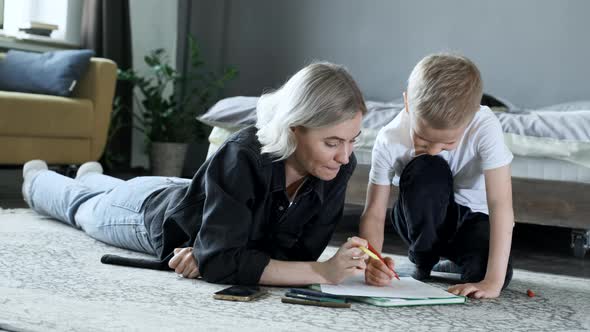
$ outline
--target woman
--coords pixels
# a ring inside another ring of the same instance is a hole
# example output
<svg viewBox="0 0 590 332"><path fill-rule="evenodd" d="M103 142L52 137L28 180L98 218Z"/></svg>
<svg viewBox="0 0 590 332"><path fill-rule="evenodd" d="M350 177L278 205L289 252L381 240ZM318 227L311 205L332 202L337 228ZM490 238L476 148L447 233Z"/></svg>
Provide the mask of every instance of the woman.
<svg viewBox="0 0 590 332"><path fill-rule="evenodd" d="M92 162L81 165L75 180L47 170L47 165L41 161L30 161L23 167L23 194L32 209L83 230L93 238L109 244L158 256L162 263L154 265L140 260L103 257L103 262L143 267L170 268L188 278L201 277L209 282L235 284L297 285L317 283L337 283L348 276L364 271L366 256L356 247L367 242L358 238L350 238L330 260L320 263L316 261L326 246L342 214L347 183L356 165L352 151L354 141L360 133L361 119L366 110L362 95L355 82L343 67L327 63L316 63L303 68L291 78L277 91L263 95L258 102L256 127L245 128L228 139L213 156L206 161L191 180L161 177L140 177L125 181L103 175L99 164Z"/></svg>

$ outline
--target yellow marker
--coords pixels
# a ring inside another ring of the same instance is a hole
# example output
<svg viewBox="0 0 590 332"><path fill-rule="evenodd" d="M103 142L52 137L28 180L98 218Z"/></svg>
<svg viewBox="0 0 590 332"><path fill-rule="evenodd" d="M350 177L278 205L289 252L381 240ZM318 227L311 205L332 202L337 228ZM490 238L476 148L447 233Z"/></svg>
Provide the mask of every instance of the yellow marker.
<svg viewBox="0 0 590 332"><path fill-rule="evenodd" d="M361 249L361 250L372 258L376 260L382 261L381 260L377 255L372 252L367 248L363 246L360 246L357 248Z"/></svg>

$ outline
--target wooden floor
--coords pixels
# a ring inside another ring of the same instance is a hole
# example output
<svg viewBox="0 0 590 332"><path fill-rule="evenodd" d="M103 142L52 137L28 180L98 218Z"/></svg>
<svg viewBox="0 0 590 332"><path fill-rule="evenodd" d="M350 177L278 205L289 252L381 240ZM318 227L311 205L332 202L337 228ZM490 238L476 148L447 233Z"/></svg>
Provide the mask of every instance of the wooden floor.
<svg viewBox="0 0 590 332"><path fill-rule="evenodd" d="M590 278L590 254L586 255L585 259L576 258L572 256L570 246L570 230L566 228L525 224L517 224L514 231L512 254L515 268L538 272L542 272L579 277ZM24 208L27 206L22 199L21 191L22 177L20 168L0 167L0 208ZM356 208L346 208L345 217L333 237L331 244L340 245L349 237L357 234L358 221L361 211ZM384 251L402 255L407 254L407 248L403 242L387 224Z"/></svg>

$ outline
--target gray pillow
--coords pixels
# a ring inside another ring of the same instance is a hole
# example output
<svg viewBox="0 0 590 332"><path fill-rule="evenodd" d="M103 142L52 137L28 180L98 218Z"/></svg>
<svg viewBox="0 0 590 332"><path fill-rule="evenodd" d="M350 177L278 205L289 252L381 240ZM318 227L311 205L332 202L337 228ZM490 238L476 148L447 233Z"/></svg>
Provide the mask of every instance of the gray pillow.
<svg viewBox="0 0 590 332"><path fill-rule="evenodd" d="M233 131L255 124L256 120L256 108L259 97L252 97L239 96L222 99L214 105L204 114L196 119L212 127L218 127ZM379 129L387 124L404 108L403 101L401 99L390 102L380 102L366 101L367 113L363 119L363 128L375 128Z"/></svg>
<svg viewBox="0 0 590 332"><path fill-rule="evenodd" d="M243 128L247 126L255 124L256 120L256 108L259 97L251 97L240 96L236 97L231 97L220 100L214 105L204 114L196 119L212 127L218 127L230 130L235 130Z"/></svg>
<svg viewBox="0 0 590 332"><path fill-rule="evenodd" d="M38 53L10 50L6 55L4 59L0 61L0 90L19 92L43 94L62 96L70 96L80 78L84 75L88 67L90 60L94 53L92 50L67 50L42 53Z"/></svg>
<svg viewBox="0 0 590 332"><path fill-rule="evenodd" d="M237 130L256 123L256 105L258 101L258 97L246 97L241 96L225 98L219 101L214 105L204 114L196 119L212 127L217 127L232 130ZM363 128L375 128L379 129L389 123L404 107L403 101L400 99L386 103L373 101L367 101L367 113L363 119Z"/></svg>

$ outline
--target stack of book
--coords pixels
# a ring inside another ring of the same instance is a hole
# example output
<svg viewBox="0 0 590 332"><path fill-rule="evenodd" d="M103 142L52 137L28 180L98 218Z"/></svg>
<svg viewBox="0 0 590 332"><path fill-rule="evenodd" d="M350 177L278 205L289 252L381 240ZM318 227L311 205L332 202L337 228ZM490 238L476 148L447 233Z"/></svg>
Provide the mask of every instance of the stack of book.
<svg viewBox="0 0 590 332"><path fill-rule="evenodd" d="M311 286L322 292L335 296L345 297L350 300L374 305L387 307L408 306L431 305L454 304L462 304L466 302L466 297L454 295L441 288L421 282L410 277L401 277L400 280L393 280L390 285L381 287L366 285L363 275L351 277L338 285L317 285Z"/></svg>
<svg viewBox="0 0 590 332"><path fill-rule="evenodd" d="M410 277L402 277L398 280L394 280L391 285L382 287L372 286L365 284L363 275L350 278L338 285L313 285L309 288L297 288L289 289L281 301L285 303L309 305L342 308L351 308L351 302L359 302L384 307L435 305L454 304L463 304L467 301L466 297L452 294L440 288L415 280Z"/></svg>
<svg viewBox="0 0 590 332"><path fill-rule="evenodd" d="M19 31L29 34L50 37L51 33L59 28L58 25L50 24L42 22L35 21L31 21L27 24L19 28Z"/></svg>

